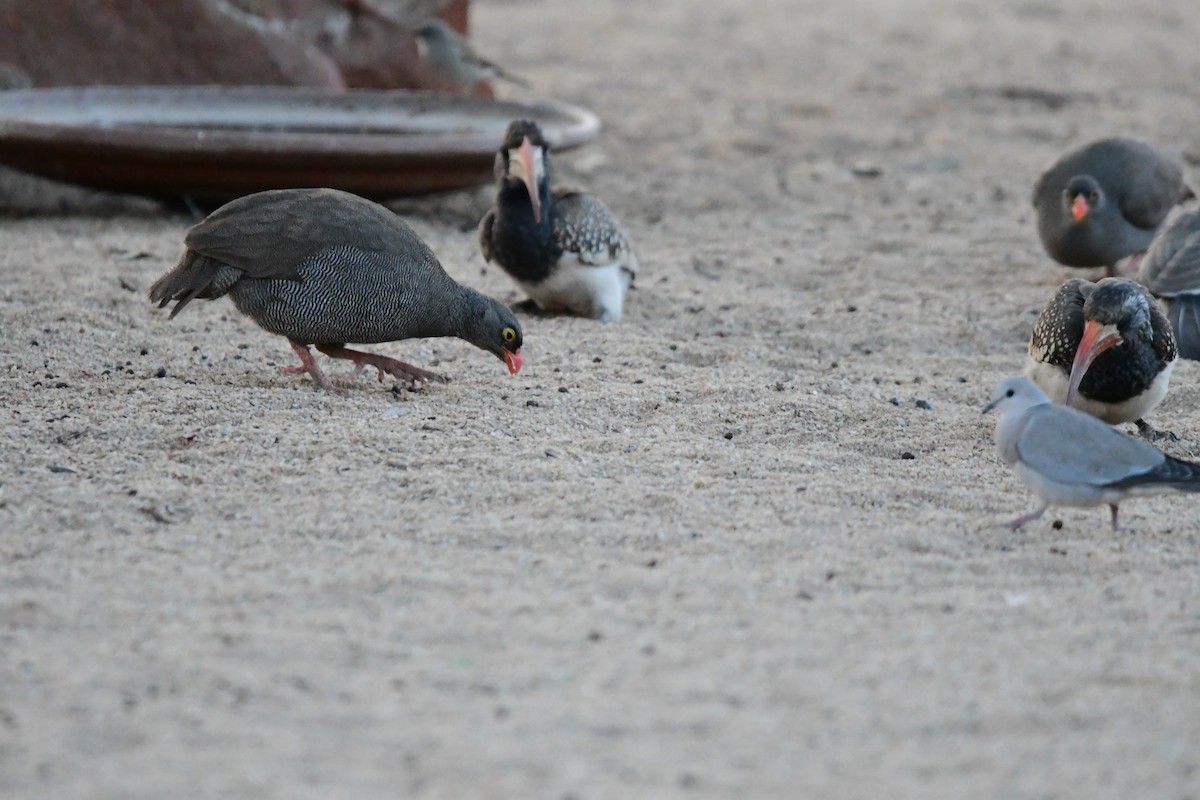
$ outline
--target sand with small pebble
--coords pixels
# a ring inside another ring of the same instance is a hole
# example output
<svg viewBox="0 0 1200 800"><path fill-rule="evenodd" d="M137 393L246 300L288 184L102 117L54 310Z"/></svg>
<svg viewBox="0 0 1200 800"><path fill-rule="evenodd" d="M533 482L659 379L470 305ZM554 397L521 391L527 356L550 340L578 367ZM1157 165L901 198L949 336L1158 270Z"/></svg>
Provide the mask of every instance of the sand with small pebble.
<svg viewBox="0 0 1200 800"><path fill-rule="evenodd" d="M1063 148L1102 134L1143 137L1191 160L1200 158L1200 10L1184 3L922 1L476 2L474 43L549 95L596 110L606 125L596 144L556 159L560 179L592 188L624 220L644 265L620 323L526 317L525 370L511 378L497 359L455 339L391 343L376 350L445 372L453 382L410 393L365 375L341 398L280 372L295 356L225 302L195 303L171 323L145 299L146 287L177 260L190 216L159 204L0 175L0 796L7 798L630 798L635 797L1198 798L1200 790L1200 504L1189 497L1130 501L1114 536L1105 509L1055 511L1015 534L997 524L1031 508L1032 498L995 455L981 408L998 378L1020 370L1033 318L1068 270L1051 263L1037 242L1028 193L1039 171ZM506 275L483 264L473 229L492 196L486 188L395 204L458 279L508 301L520 299ZM1200 366L1182 362L1152 422L1181 436L1170 453L1200 459Z"/></svg>

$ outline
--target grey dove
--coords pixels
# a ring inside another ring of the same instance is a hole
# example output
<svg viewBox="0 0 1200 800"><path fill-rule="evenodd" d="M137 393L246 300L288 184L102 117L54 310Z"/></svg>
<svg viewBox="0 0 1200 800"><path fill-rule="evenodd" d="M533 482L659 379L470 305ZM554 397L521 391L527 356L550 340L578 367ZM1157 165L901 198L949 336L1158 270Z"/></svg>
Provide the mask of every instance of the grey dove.
<svg viewBox="0 0 1200 800"><path fill-rule="evenodd" d="M1140 265L1138 280L1153 294L1163 301L1167 309L1167 316L1173 329L1180 357L1200 361L1200 210L1189 210L1178 214L1156 236Z"/></svg>
<svg viewBox="0 0 1200 800"><path fill-rule="evenodd" d="M1034 188L1032 200L1036 210L1039 236L1048 254L1062 265L1073 267L1105 267L1109 276L1116 275L1116 263L1125 257L1145 252L1173 206L1194 196L1185 183L1181 166L1174 159L1145 143L1127 138L1106 138L1087 143L1068 152L1055 161L1039 178Z"/></svg>
<svg viewBox="0 0 1200 800"><path fill-rule="evenodd" d="M1118 505L1127 498L1170 493L1200 491L1200 465L1170 457L1153 446L1120 431L1077 409L1051 404L1049 398L1037 385L1025 378L1011 376L1001 381L982 413L998 410L1001 415L993 434L1000 457L1039 498L1039 507L1007 524L1014 530L1042 515L1049 506L1090 507L1109 504L1113 531L1118 529Z"/></svg>
<svg viewBox="0 0 1200 800"><path fill-rule="evenodd" d="M447 82L460 86L463 92L469 92L480 82L500 78L522 86L529 86L526 82L476 53L467 40L442 21L435 18L414 31L419 56L427 68Z"/></svg>
<svg viewBox="0 0 1200 800"><path fill-rule="evenodd" d="M324 390L338 391L317 365L309 349L310 344L329 357L354 361L357 371L374 366L381 382L385 372L411 384L445 378L398 360L345 347L346 343L376 343L428 337L457 336L503 360L513 375L521 369L522 332L517 319L505 305L451 279L430 249L406 223L382 206L355 195L332 189L286 189L250 194L226 204L186 232L186 250L177 265L152 285L148 296L162 307L173 301L172 319L194 298L209 300L229 295L238 309L267 331L286 337L302 363L300 367L284 367L288 374L308 373Z"/></svg>
<svg viewBox="0 0 1200 800"><path fill-rule="evenodd" d="M625 295L634 280L640 262L629 237L609 209L597 197L580 190L551 185L550 149L539 127L531 120L515 120L509 125L496 157L497 194L492 208L484 215L479 227L480 246L485 260L500 265L542 311L566 312L605 321L617 321L622 315Z"/></svg>

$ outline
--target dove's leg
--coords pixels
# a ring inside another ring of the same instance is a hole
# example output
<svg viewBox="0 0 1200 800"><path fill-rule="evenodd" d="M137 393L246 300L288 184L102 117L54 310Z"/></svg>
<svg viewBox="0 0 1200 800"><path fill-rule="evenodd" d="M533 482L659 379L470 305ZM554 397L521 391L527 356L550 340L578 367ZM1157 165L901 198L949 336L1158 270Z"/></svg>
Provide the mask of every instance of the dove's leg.
<svg viewBox="0 0 1200 800"><path fill-rule="evenodd" d="M1114 503L1110 504L1112 529L1115 533L1118 529L1118 505Z"/></svg>
<svg viewBox="0 0 1200 800"><path fill-rule="evenodd" d="M365 366L376 367L379 379L382 383L384 372L413 385L422 382L426 383L430 381L447 382L447 378L419 368L405 362L376 354L353 350L340 345L317 344L317 349L330 357L351 360L360 368Z"/></svg>
<svg viewBox="0 0 1200 800"><path fill-rule="evenodd" d="M307 345L289 339L289 344L302 362L302 366L285 366L282 371L286 374L302 374L306 373L312 376L313 380L324 390L337 394L345 394L342 390L337 389L317 365Z"/></svg>
<svg viewBox="0 0 1200 800"><path fill-rule="evenodd" d="M1015 531L1027 523L1040 518L1049 505L1044 503L1033 511L1019 517L1005 524L1007 527Z"/></svg>

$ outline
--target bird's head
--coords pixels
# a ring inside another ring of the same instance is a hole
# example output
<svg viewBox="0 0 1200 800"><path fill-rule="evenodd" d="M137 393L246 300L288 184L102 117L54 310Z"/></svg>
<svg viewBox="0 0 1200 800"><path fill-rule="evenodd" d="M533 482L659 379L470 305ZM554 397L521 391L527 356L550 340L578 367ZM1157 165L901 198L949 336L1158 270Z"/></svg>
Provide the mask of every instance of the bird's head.
<svg viewBox="0 0 1200 800"><path fill-rule="evenodd" d="M1048 396L1033 382L1023 377L1009 377L1002 380L996 387L988 404L983 408L982 413L986 414L994 410L998 410L1003 414L1014 411L1019 412L1036 405L1049 402Z"/></svg>
<svg viewBox="0 0 1200 800"><path fill-rule="evenodd" d="M1099 183L1089 175L1079 175L1071 178L1068 182L1063 193L1063 205L1075 223L1081 223L1096 211L1105 202L1105 195Z"/></svg>
<svg viewBox="0 0 1200 800"><path fill-rule="evenodd" d="M453 39L453 34L444 22L435 19L429 21L411 32L419 45L429 46L439 43L450 43Z"/></svg>
<svg viewBox="0 0 1200 800"><path fill-rule="evenodd" d="M540 223L542 219L542 206L549 193L549 148L539 126L531 120L522 119L511 122L507 128L503 142L497 154L495 166L496 176L502 187L522 185L528 194L535 222Z"/></svg>
<svg viewBox="0 0 1200 800"><path fill-rule="evenodd" d="M1083 309L1084 329L1073 360L1065 405L1072 405L1083 377L1097 357L1123 342L1141 339L1149 342L1153 337L1149 297L1135 281L1118 278L1107 278L1098 282L1085 299Z"/></svg>
<svg viewBox="0 0 1200 800"><path fill-rule="evenodd" d="M469 304L462 337L479 348L492 353L505 362L510 374L516 375L522 367L521 349L523 341L521 326L512 311L499 301L468 289L476 299Z"/></svg>

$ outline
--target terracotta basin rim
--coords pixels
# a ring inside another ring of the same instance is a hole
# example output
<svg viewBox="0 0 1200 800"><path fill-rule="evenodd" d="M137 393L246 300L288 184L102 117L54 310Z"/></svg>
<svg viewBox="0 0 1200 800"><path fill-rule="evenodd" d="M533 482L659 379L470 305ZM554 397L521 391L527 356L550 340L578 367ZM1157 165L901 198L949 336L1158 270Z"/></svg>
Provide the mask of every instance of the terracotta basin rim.
<svg viewBox="0 0 1200 800"><path fill-rule="evenodd" d="M488 99L412 90L337 90L283 87L109 87L28 89L0 92L0 140L22 138L150 151L172 152L183 148L192 153L261 153L285 152L295 157L299 152L410 155L469 156L494 152L510 119L529 116L542 124L552 148L574 148L594 138L599 133L600 120L588 110L549 99L531 103Z"/></svg>

